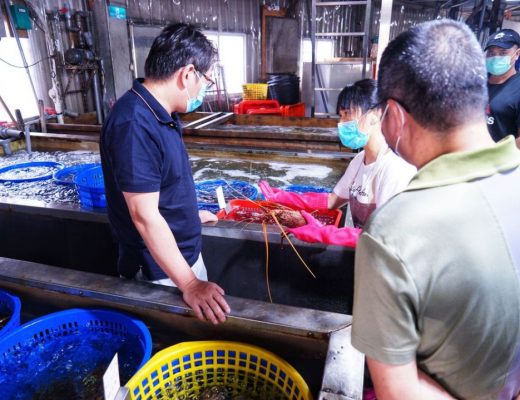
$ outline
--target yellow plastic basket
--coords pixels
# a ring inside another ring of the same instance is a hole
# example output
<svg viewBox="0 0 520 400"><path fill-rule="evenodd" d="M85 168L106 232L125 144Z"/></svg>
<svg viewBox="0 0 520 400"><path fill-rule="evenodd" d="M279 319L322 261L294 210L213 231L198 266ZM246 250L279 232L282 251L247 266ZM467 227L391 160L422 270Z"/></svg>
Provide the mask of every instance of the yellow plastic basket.
<svg viewBox="0 0 520 400"><path fill-rule="evenodd" d="M263 100L267 99L268 88L268 84L260 83L250 83L242 85L243 89L243 100Z"/></svg>
<svg viewBox="0 0 520 400"><path fill-rule="evenodd" d="M133 376L127 384L132 400L194 399L205 389L212 387L224 387L231 396L237 396L246 391L261 399L304 400L313 400L307 385L301 376L291 365L274 354L259 347L241 343L221 341L197 341L181 343L162 350L151 359Z"/></svg>

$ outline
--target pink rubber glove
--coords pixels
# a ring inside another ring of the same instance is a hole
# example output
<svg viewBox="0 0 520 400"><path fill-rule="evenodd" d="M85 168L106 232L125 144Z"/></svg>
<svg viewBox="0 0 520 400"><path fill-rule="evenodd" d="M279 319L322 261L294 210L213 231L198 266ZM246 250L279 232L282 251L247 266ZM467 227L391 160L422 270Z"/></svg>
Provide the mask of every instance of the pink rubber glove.
<svg viewBox="0 0 520 400"><path fill-rule="evenodd" d="M337 245L349 247L355 247L358 239L362 231L361 229L349 227L340 228L330 225L325 226L315 219L312 215L305 211L301 211L302 216L306 219L307 224L301 227L287 229L287 232L292 233L297 238L303 241L313 243L320 243Z"/></svg>
<svg viewBox="0 0 520 400"><path fill-rule="evenodd" d="M328 193L306 193L302 194L294 193L271 187L266 181L259 181L259 188L267 200L270 201L295 208L299 210L307 210L311 211L318 210L324 210L328 209Z"/></svg>

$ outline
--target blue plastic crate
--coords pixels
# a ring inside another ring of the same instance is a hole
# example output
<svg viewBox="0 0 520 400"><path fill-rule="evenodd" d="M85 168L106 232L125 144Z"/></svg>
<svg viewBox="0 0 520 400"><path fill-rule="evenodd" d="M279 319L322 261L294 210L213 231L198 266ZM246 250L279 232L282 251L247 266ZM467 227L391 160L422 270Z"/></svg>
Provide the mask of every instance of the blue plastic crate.
<svg viewBox="0 0 520 400"><path fill-rule="evenodd" d="M0 330L0 339L6 335L18 327L20 323L21 303L19 298L8 293L0 290L0 315L5 315L9 316L9 320L5 326Z"/></svg>
<svg viewBox="0 0 520 400"><path fill-rule="evenodd" d="M81 205L87 208L106 208L106 198L104 184L102 167L99 165L92 168L86 169L78 173L74 179L80 199Z"/></svg>
<svg viewBox="0 0 520 400"><path fill-rule="evenodd" d="M332 189L320 186L304 185L290 185L285 188L286 192L305 193L311 193L309 192L318 193L331 193Z"/></svg>
<svg viewBox="0 0 520 400"><path fill-rule="evenodd" d="M258 189L254 186L246 182L237 180L230 181L222 180L209 180L196 183L195 187L197 195L198 206L199 210L207 210L217 214L220 208L216 199L216 189L220 186L222 186L226 202L235 199L247 199L256 200L258 196Z"/></svg>
<svg viewBox="0 0 520 400"><path fill-rule="evenodd" d="M88 399L97 397L102 387L102 376L116 352L118 353L121 381L125 382L143 366L151 357L152 343L149 331L143 323L119 312L96 309L72 309L47 315L27 323L0 339L0 387L2 387L2 397L15 400L38 398L51 398L59 394L60 398ZM73 389L74 394L64 393Z"/></svg>
<svg viewBox="0 0 520 400"><path fill-rule="evenodd" d="M16 164L0 168L0 182L4 183L9 182L14 183L29 182L40 181L44 180L51 179L55 170L63 169L64 165L60 163L51 161L35 161L33 162L28 162ZM48 168L53 170L41 175L37 175L31 176L31 174L26 174L29 176L25 176L20 172L43 167L44 168ZM20 173L20 177L13 177L9 178L8 176L2 175L10 171L17 171Z"/></svg>
<svg viewBox="0 0 520 400"><path fill-rule="evenodd" d="M74 185L74 180L77 174L78 174L84 170L92 168L101 165L98 163L88 163L84 164L79 164L67 167L66 167L53 173L53 179L55 183L63 185Z"/></svg>

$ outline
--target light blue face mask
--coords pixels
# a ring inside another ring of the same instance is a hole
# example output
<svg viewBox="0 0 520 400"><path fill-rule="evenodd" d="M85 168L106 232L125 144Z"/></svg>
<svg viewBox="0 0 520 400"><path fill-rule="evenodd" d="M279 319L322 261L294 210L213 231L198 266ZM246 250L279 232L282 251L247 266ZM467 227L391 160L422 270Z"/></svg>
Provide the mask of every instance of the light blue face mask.
<svg viewBox="0 0 520 400"><path fill-rule="evenodd" d="M202 105L206 92L206 86L202 86L198 93L197 97L193 98L190 97L187 86L186 91L188 95L188 99L186 103L186 113L190 113L194 111L199 107Z"/></svg>
<svg viewBox="0 0 520 400"><path fill-rule="evenodd" d="M486 67L488 72L493 75L498 76L505 74L512 67L511 62L511 56L495 56L491 57L486 57Z"/></svg>
<svg viewBox="0 0 520 400"><path fill-rule="evenodd" d="M342 144L347 147L353 149L359 149L363 147L367 144L369 138L368 134L360 131L359 128L358 123L355 119L351 121L338 123L338 130L339 138Z"/></svg>

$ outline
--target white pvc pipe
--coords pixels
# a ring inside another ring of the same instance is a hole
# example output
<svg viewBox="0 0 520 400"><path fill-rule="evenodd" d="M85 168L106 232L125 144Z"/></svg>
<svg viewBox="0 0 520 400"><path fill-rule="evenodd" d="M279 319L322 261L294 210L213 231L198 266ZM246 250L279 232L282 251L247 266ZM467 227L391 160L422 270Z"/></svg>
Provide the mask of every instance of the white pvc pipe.
<svg viewBox="0 0 520 400"><path fill-rule="evenodd" d="M390 32L392 12L393 0L382 0L381 9L379 29L378 46L377 60L376 67L376 71L378 71L379 65L383 52L387 46L390 38Z"/></svg>

